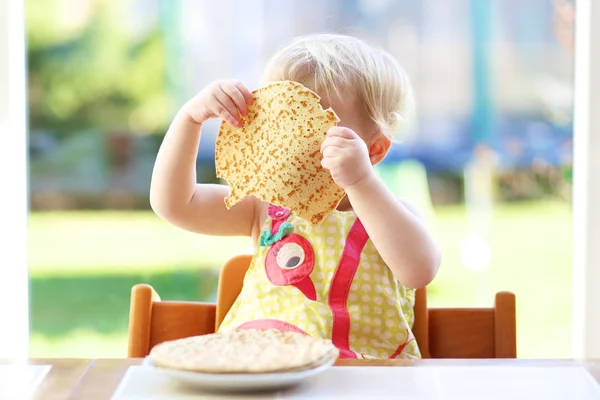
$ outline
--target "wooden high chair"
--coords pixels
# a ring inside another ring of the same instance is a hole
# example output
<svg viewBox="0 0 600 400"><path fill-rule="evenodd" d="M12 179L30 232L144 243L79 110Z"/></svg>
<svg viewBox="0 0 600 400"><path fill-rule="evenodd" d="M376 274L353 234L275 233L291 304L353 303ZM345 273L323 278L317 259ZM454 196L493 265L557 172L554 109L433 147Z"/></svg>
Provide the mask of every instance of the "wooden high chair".
<svg viewBox="0 0 600 400"><path fill-rule="evenodd" d="M423 358L516 358L516 331L515 294L508 292L498 292L495 297L495 304L493 308L428 308L426 288L417 289L415 307L415 320L413 331L422 354ZM220 273L216 304L211 303L172 301L163 301L150 285L142 284L135 285L132 289L128 341L128 357L133 358L145 357L153 346L164 341L215 332L240 292L245 274L250 264L251 256L238 256L231 259L225 264Z"/></svg>

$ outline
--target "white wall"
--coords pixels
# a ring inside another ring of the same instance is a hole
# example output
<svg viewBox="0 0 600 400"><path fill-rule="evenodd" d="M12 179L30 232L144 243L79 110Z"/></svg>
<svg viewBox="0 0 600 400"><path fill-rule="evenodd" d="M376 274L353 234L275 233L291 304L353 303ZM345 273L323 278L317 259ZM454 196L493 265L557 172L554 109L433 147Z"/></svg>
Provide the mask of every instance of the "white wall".
<svg viewBox="0 0 600 400"><path fill-rule="evenodd" d="M26 357L28 353L28 292L27 255L27 185L26 128L25 41L23 1L0 0L0 239L0 358L13 358Z"/></svg>
<svg viewBox="0 0 600 400"><path fill-rule="evenodd" d="M573 304L573 356L579 358L600 358L600 0L578 0L576 13L575 52L575 100L574 131L574 196L573 205L574 227Z"/></svg>

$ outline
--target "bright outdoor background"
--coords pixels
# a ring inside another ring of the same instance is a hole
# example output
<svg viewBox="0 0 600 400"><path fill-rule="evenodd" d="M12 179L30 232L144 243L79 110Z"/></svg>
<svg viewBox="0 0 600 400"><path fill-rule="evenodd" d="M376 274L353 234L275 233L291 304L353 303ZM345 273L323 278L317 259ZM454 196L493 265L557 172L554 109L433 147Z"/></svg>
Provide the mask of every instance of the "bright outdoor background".
<svg viewBox="0 0 600 400"><path fill-rule="evenodd" d="M125 355L130 288L137 283L151 283L164 299L213 300L218 270L226 258L249 251L251 243L243 238L211 238L184 232L162 222L149 208L148 191L152 165L160 140L179 105L212 80L220 78L239 78L255 89L262 66L271 53L294 36L323 30L354 34L395 54L413 80L417 104L416 118L379 171L392 190L422 206L445 253L440 273L428 289L431 306L491 306L498 289L516 292L518 315L518 351L520 357L568 357L570 353L571 285L571 213L570 206L572 94L571 8L568 2L548 0L86 0L27 0L31 214L29 224L29 265L31 281L31 356L36 357L104 357ZM214 181L214 140L218 120L205 128L197 166L201 181Z"/></svg>

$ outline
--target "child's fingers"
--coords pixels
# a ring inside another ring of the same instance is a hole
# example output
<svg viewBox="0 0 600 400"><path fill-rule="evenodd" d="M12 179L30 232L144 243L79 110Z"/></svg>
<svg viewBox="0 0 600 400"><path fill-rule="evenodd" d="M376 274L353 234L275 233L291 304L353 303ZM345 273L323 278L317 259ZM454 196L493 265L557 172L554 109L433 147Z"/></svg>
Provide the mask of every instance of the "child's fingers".
<svg viewBox="0 0 600 400"><path fill-rule="evenodd" d="M216 112L217 115L228 122L231 125L237 127L241 126L239 114L238 110L232 99L221 90L215 91L215 98L218 104L216 106L220 112Z"/></svg>
<svg viewBox="0 0 600 400"><path fill-rule="evenodd" d="M321 153L324 153L324 150L329 147L343 148L348 147L352 145L352 141L349 139L337 136L330 136L325 139L321 146Z"/></svg>
<svg viewBox="0 0 600 400"><path fill-rule="evenodd" d="M235 87L238 89L243 96L247 105L251 105L253 102L253 97L250 91L240 82L235 81L237 82L234 82Z"/></svg>
<svg viewBox="0 0 600 400"><path fill-rule="evenodd" d="M331 145L333 146L326 146L322 151L322 157L326 158L345 157L354 153L354 149L351 147L343 147L335 146Z"/></svg>
<svg viewBox="0 0 600 400"><path fill-rule="evenodd" d="M326 134L328 138L333 137L339 137L349 139L354 139L358 136L357 135L354 131L348 128L339 126L334 126L328 130Z"/></svg>
<svg viewBox="0 0 600 400"><path fill-rule="evenodd" d="M221 90L228 96L232 99L235 105L239 112L242 116L246 116L248 114L248 110L246 100L238 87L231 83L228 82L221 84Z"/></svg>
<svg viewBox="0 0 600 400"><path fill-rule="evenodd" d="M221 104L220 102L216 101L216 103L213 107L213 113L220 118L225 121L232 126L237 127L241 125L237 120L237 119L233 117L226 107Z"/></svg>
<svg viewBox="0 0 600 400"><path fill-rule="evenodd" d="M340 148L335 146L327 146L322 150L322 154L323 158L330 158L335 157L339 154Z"/></svg>
<svg viewBox="0 0 600 400"><path fill-rule="evenodd" d="M321 166L325 169L330 170L334 168L335 160L332 158L323 158L321 161Z"/></svg>

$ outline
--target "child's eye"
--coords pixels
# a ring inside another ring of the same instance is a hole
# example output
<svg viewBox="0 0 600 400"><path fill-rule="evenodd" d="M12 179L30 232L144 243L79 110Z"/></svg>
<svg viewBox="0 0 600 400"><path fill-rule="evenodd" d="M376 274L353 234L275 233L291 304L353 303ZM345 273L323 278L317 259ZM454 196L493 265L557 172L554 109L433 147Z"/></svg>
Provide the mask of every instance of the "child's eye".
<svg viewBox="0 0 600 400"><path fill-rule="evenodd" d="M276 256L277 265L283 269L293 269L297 268L303 264L305 259L305 251L299 244L291 242L283 245L280 249L276 249L277 253Z"/></svg>

